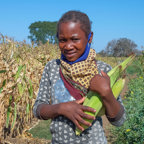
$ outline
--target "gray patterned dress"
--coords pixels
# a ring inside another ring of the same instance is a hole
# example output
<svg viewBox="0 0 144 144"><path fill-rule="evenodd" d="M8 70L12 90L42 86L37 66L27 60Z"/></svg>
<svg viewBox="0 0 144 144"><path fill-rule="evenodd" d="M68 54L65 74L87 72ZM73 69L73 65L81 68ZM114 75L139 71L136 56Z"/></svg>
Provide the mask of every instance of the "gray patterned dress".
<svg viewBox="0 0 144 144"><path fill-rule="evenodd" d="M75 130L76 128L72 121L61 115L56 117L52 120L50 127L50 129L52 136L52 144L106 144L107 142L106 138L104 134L104 130L102 126L102 121L101 117L96 117L96 118L93 122L92 126L87 129L80 134L82 135L76 136L75 134ZM62 102L66 102L75 100L70 94L68 90L66 89L62 80L59 73L60 64L60 60L56 58L56 60L49 61L46 65L44 69L40 84L38 95L33 108L34 115L40 119L38 107L41 104L57 104ZM110 66L103 62L97 60L97 64L99 72L102 70L107 73L111 68ZM117 120L110 123L114 125L117 126L121 126L125 120L125 113L123 113L123 115ZM118 101L122 104L121 98L119 95Z"/></svg>

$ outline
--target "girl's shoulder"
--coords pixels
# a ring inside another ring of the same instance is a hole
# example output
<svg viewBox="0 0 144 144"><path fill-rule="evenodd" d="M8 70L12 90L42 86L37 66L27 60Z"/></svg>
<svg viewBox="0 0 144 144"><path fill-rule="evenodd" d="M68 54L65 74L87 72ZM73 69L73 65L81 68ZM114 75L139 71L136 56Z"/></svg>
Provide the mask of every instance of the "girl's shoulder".
<svg viewBox="0 0 144 144"><path fill-rule="evenodd" d="M110 65L102 61L97 60L96 62L99 73L101 72L101 70L105 72L106 73L108 73L112 68Z"/></svg>
<svg viewBox="0 0 144 144"><path fill-rule="evenodd" d="M60 60L58 59L54 59L49 61L48 61L44 68L44 73L53 73L59 71L60 65Z"/></svg>
<svg viewBox="0 0 144 144"><path fill-rule="evenodd" d="M48 61L46 65L45 64L45 68L46 68L59 67L60 65L60 59L55 59Z"/></svg>

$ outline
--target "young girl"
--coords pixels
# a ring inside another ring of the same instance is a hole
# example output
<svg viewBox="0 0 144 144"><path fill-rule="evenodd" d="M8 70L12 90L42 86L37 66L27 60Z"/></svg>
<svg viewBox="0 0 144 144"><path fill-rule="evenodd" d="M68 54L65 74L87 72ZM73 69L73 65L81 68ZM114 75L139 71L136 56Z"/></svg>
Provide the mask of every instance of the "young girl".
<svg viewBox="0 0 144 144"><path fill-rule="evenodd" d="M110 87L110 79L106 73L112 68L105 63L100 61L96 61L96 54L94 50L90 48L93 36L93 32L91 32L91 24L88 16L84 13L77 11L69 11L62 16L58 23L57 28L57 35L59 42L59 47L61 51L61 59L56 59L48 62L45 67L41 80L38 95L34 105L34 114L37 118L45 120L52 119L52 124L51 122L50 128L52 135L52 144L94 144L98 143L100 144L107 143L106 139L102 125L102 121L101 117L95 117L85 114L84 111L96 112L96 110L92 108L84 106L82 104L89 90L91 90L99 93L102 99L103 104L106 110L106 115L111 124L117 126L121 126L125 119L125 115L124 108L122 104L121 97L116 100L113 95L112 91ZM76 127L83 131L79 136L76 136L75 131ZM84 118L93 120L92 124L84 120ZM89 128L85 130L81 125L82 124L89 126Z"/></svg>

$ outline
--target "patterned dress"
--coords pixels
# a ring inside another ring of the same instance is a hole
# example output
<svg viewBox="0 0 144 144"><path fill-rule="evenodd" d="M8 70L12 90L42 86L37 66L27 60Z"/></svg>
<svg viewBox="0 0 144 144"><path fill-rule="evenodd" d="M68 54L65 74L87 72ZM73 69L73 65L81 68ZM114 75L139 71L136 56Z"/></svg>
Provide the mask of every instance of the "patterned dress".
<svg viewBox="0 0 144 144"><path fill-rule="evenodd" d="M102 126L102 121L101 117L96 117L96 118L93 122L92 126L87 129L80 134L79 136L75 135L75 130L76 128L72 121L61 115L56 117L52 120L50 127L50 130L52 135L52 139L51 143L54 144L106 144L107 142L106 138L104 134L104 130ZM60 64L60 60L56 58L56 60L49 61L46 65L44 69L40 84L38 95L33 108L34 115L38 118L40 118L38 109L37 109L40 104L55 104L76 100L70 94L68 90L66 89L62 80L59 73ZM97 65L99 73L102 70L107 73L111 68L109 65L103 62L99 61L97 61ZM124 123L125 119L125 113L124 113L119 120L110 123L116 126L120 126ZM122 104L122 101L120 95L117 100Z"/></svg>

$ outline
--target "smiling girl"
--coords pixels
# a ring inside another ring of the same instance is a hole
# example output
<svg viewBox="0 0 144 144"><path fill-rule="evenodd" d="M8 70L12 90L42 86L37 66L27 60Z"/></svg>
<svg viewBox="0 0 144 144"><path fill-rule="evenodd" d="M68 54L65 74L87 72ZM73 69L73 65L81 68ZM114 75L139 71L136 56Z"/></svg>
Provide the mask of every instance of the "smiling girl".
<svg viewBox="0 0 144 144"><path fill-rule="evenodd" d="M57 35L59 42L59 47L61 51L61 58L50 61L46 64L41 80L38 95L34 105L34 114L37 118L45 120L52 119L52 124L51 122L50 128L52 135L52 144L95 144L97 143L102 144L107 142L102 125L102 121L101 117L95 117L85 114L84 111L96 112L96 110L86 106L82 105L89 90L91 90L99 93L102 99L103 104L106 110L106 115L111 124L117 126L121 126L125 119L125 115L124 108L122 103L120 95L117 100L114 97L112 91L110 87L110 79L106 73L112 69L108 64L96 60L96 54L94 50L90 48L93 36L93 32L91 32L91 24L88 16L84 13L77 11L69 11L62 16L59 21L57 27ZM77 126L82 132L80 136L75 136L75 130ZM94 120L92 124L84 120L84 118ZM89 128L85 130L81 125L82 124L89 126Z"/></svg>

